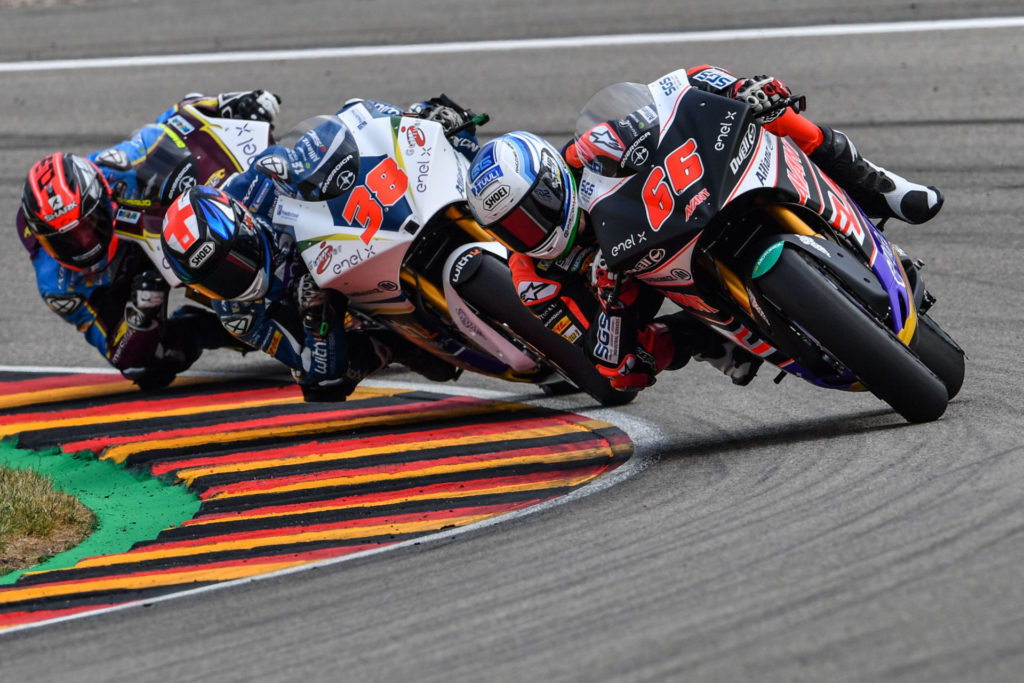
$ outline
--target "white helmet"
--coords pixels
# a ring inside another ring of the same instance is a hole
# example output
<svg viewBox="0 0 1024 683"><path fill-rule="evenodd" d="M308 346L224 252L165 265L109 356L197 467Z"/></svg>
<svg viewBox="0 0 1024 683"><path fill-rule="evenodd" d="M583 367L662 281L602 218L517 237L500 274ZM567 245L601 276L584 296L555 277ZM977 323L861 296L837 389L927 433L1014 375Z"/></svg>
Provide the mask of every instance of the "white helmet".
<svg viewBox="0 0 1024 683"><path fill-rule="evenodd" d="M575 180L558 151L551 145L535 135L522 131L515 131L500 136L484 145L476 155L469 169L468 204L476 219L499 241L511 250L542 259L554 259L565 253L574 243L580 221Z"/></svg>

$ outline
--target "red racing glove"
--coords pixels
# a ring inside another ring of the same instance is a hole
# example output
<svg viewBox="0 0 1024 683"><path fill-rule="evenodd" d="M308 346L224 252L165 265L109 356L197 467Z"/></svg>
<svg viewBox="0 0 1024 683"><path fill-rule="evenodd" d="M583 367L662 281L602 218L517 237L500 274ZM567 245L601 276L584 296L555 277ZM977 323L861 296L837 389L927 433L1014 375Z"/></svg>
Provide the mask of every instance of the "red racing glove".
<svg viewBox="0 0 1024 683"><path fill-rule="evenodd" d="M612 387L621 391L634 391L645 388L654 384L656 375L672 363L676 354L676 347L669 327L661 323L650 323L635 334L636 342L631 351L615 358L610 352L602 359L602 350L599 344L588 344L598 372L608 378ZM622 335L623 327L627 327L623 316L607 316L601 313L600 320L592 328L598 328L597 340L607 338L610 342L616 335L615 330L619 330L618 341L621 343L627 335ZM602 335L606 330L607 336Z"/></svg>

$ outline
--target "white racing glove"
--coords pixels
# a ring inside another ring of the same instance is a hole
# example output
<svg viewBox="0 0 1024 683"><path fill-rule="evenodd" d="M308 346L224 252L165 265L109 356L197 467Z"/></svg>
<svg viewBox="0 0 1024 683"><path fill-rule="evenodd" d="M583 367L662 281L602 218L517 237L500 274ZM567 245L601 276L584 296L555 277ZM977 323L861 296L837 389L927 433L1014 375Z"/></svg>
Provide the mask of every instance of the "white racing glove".
<svg viewBox="0 0 1024 683"><path fill-rule="evenodd" d="M218 107L220 115L225 118L265 121L273 125L280 111L281 98L277 95L266 90L260 89L259 90L224 93L218 95Z"/></svg>

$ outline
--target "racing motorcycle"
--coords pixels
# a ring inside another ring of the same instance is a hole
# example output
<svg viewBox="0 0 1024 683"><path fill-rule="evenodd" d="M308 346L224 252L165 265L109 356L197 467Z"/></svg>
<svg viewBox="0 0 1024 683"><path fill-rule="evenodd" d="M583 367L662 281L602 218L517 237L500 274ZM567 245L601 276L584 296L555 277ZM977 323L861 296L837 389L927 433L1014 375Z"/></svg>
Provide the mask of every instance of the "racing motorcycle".
<svg viewBox="0 0 1024 683"><path fill-rule="evenodd" d="M891 243L846 193L789 140L772 135L754 118L748 104L690 87L683 70L648 85L618 84L596 94L584 109L576 126L577 144L587 165L580 183L580 205L588 211L609 270L655 288L697 320L781 370L775 382L790 374L823 388L870 391L911 423L939 419L964 380L964 351L928 314L935 300L921 279L921 265ZM794 96L776 106L799 108L801 99Z"/></svg>
<svg viewBox="0 0 1024 683"><path fill-rule="evenodd" d="M337 149L337 172L323 182L332 189L311 201L307 195L279 197L272 216L275 225L293 234L306 266L320 288L341 293L359 326L388 328L459 370L536 384L548 393L582 390L606 406L631 401L633 394L616 391L596 370L581 348L549 330L522 305L514 288L507 262L508 252L477 224L465 203L467 161L451 144L459 129L446 131L440 123L401 113L375 118L364 103L356 103L335 115L353 135L357 153ZM313 117L282 138L282 145L300 137L329 117ZM478 125L487 121L486 114L472 119Z"/></svg>

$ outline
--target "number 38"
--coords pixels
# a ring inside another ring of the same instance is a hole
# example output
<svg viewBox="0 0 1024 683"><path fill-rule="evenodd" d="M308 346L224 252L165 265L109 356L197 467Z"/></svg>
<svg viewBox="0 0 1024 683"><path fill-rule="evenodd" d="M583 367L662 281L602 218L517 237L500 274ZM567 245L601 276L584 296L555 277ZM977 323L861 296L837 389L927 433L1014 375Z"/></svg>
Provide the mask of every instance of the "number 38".
<svg viewBox="0 0 1024 683"><path fill-rule="evenodd" d="M401 199L408 187L408 177L392 158L386 158L367 173L365 184L357 187L353 190L343 210L343 216L346 221L362 225L364 230L360 237L364 243L368 244L384 221L383 206L391 206Z"/></svg>

